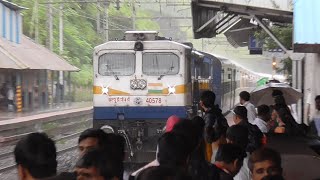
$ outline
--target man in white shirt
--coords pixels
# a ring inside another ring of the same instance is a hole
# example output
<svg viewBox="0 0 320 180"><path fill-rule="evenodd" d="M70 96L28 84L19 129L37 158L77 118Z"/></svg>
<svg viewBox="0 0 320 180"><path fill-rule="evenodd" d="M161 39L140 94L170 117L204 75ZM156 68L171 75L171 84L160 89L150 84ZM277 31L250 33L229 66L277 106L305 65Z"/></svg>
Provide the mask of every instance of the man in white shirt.
<svg viewBox="0 0 320 180"><path fill-rule="evenodd" d="M239 94L240 98L240 103L241 105L246 107L247 111L247 115L249 123L251 123L252 124L256 117L256 113L255 106L251 103L250 102L250 93L246 91L243 91Z"/></svg>
<svg viewBox="0 0 320 180"><path fill-rule="evenodd" d="M258 117L254 120L253 124L257 125L263 134L264 133L268 133L269 129L267 125L267 122L271 119L271 115L270 108L266 105L261 105L257 107L258 111Z"/></svg>

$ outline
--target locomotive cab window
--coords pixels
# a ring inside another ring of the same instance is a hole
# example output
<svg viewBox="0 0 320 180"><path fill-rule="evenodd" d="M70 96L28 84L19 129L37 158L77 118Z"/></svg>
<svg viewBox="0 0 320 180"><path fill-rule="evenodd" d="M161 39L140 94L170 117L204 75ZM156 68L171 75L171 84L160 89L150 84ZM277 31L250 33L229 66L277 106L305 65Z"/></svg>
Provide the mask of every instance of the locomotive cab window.
<svg viewBox="0 0 320 180"><path fill-rule="evenodd" d="M105 76L128 76L134 74L135 68L135 54L131 53L108 53L101 55L99 58L99 74Z"/></svg>
<svg viewBox="0 0 320 180"><path fill-rule="evenodd" d="M152 76L167 75L174 75L179 73L179 58L176 54L172 53L159 53L147 52L149 53L144 53L142 59L142 70L144 74Z"/></svg>

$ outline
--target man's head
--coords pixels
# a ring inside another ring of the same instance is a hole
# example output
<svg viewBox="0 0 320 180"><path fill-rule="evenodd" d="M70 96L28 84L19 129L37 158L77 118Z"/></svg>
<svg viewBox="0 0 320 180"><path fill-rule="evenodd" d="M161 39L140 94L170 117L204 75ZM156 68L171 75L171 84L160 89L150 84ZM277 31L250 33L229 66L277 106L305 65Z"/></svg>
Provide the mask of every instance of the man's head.
<svg viewBox="0 0 320 180"><path fill-rule="evenodd" d="M320 95L318 95L317 97L316 95L315 102L316 109L320 111Z"/></svg>
<svg viewBox="0 0 320 180"><path fill-rule="evenodd" d="M191 177L189 177L184 173L177 171L178 170L173 168L162 166L154 166L145 169L141 172L139 174L136 179L137 180L191 180Z"/></svg>
<svg viewBox="0 0 320 180"><path fill-rule="evenodd" d="M205 91L201 94L200 99L200 106L205 110L209 108L213 108L214 107L215 99L216 97L214 92L210 91Z"/></svg>
<svg viewBox="0 0 320 180"><path fill-rule="evenodd" d="M124 161L125 155L125 147L126 143L124 137L121 135L112 133L108 133L107 136L106 145L109 147L102 149L102 150L107 153L112 155L117 161L122 162Z"/></svg>
<svg viewBox="0 0 320 180"><path fill-rule="evenodd" d="M252 153L249 159L248 165L252 175L252 180L260 180L269 175L281 175L282 173L281 161L281 157L279 153L269 148L265 148L254 151L253 153Z"/></svg>
<svg viewBox="0 0 320 180"><path fill-rule="evenodd" d="M218 164L224 168L229 171L230 175L235 176L240 170L243 164L243 161L246 156L246 151L239 146L234 144L221 144L219 148L216 155L215 160L216 160L215 164Z"/></svg>
<svg viewBox="0 0 320 180"><path fill-rule="evenodd" d="M246 102L250 100L250 93L246 91L242 91L242 93L241 91L239 95L240 97L240 104L242 105Z"/></svg>
<svg viewBox="0 0 320 180"><path fill-rule="evenodd" d="M86 130L80 134L78 142L78 146L81 156L87 151L90 149L95 148L102 148L105 146L107 135L104 131L100 129L95 129L91 128Z"/></svg>
<svg viewBox="0 0 320 180"><path fill-rule="evenodd" d="M55 175L57 167L56 154L56 148L54 143L46 134L40 133L33 133L28 135L24 138L19 141L16 146L14 150L14 154L18 169L18 175L20 180L29 179L36 179L50 177Z"/></svg>
<svg viewBox="0 0 320 180"><path fill-rule="evenodd" d="M271 114L269 106L265 105L261 105L257 107L258 111L258 117L259 117L266 122L268 122L271 118Z"/></svg>
<svg viewBox="0 0 320 180"><path fill-rule="evenodd" d="M272 96L274 98L277 96L283 96L283 94L281 90L279 90L275 89L274 91L273 89Z"/></svg>
<svg viewBox="0 0 320 180"><path fill-rule="evenodd" d="M192 150L195 149L199 142L199 129L198 125L193 122L192 120L184 119L182 120L176 124L171 132L182 136L187 140L184 144L189 147L187 148Z"/></svg>
<svg viewBox="0 0 320 180"><path fill-rule="evenodd" d="M85 153L77 163L76 166L77 180L118 180L120 179L119 175L121 170L122 162L121 163L114 158L109 154L101 150L95 149L91 149Z"/></svg>
<svg viewBox="0 0 320 180"><path fill-rule="evenodd" d="M182 168L182 169L186 168L188 161L189 156L192 150L189 145L188 140L185 136L172 132L168 133L166 133L161 136L158 141L158 149L159 151L157 155L157 158L161 166L167 166L177 168Z"/></svg>
<svg viewBox="0 0 320 180"><path fill-rule="evenodd" d="M286 106L287 104L286 105L286 101L284 97L285 96L275 96L274 99L275 105L277 105Z"/></svg>
<svg viewBox="0 0 320 180"><path fill-rule="evenodd" d="M242 106L238 106L236 107L235 107L233 111L232 111L234 115L233 118L233 120L235 124L239 124L242 121L248 121L247 115L247 111L246 107Z"/></svg>
<svg viewBox="0 0 320 180"><path fill-rule="evenodd" d="M226 134L227 143L229 143L234 144L239 146L243 149L247 149L246 148L248 144L248 129L245 127L241 125L234 125L230 127L229 127Z"/></svg>

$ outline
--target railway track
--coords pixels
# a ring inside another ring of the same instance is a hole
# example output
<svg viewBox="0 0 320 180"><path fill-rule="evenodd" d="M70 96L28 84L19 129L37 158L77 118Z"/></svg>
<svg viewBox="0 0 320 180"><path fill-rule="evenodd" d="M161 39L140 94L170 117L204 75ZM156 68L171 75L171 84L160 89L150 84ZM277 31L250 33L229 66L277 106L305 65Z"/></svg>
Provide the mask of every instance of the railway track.
<svg viewBox="0 0 320 180"><path fill-rule="evenodd" d="M58 138L54 139L55 143L57 143L61 141L68 140L75 138L76 138L80 135L82 131L81 131L71 134ZM77 148L77 145L73 145L68 147L60 149L57 152L57 156L69 151L71 151ZM3 167L0 167L0 174L8 171L11 170L16 167L16 164L14 163L11 164ZM8 159L13 157L13 151L9 152L8 152L1 154L0 155L0 160Z"/></svg>
<svg viewBox="0 0 320 180"><path fill-rule="evenodd" d="M54 140L57 148L57 156L73 150L77 147L76 139L77 139L82 131L92 126L92 118L85 116L85 118L81 117L77 118L78 117L74 117L71 119L66 119L48 122L46 123L39 122L34 125L39 128L30 130L29 132L24 132L19 134L15 134L4 137L2 136L0 140L2 147L2 152L0 152L0 174L8 172L16 167L14 160L13 150L16 143L22 138L33 132L45 132L48 136ZM73 120L77 119L77 121Z"/></svg>

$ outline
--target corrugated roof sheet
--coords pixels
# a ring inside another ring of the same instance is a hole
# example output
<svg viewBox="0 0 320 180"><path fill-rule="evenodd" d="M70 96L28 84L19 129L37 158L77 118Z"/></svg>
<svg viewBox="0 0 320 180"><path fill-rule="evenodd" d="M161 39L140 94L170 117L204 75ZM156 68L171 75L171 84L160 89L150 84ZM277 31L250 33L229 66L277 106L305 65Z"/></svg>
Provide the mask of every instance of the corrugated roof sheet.
<svg viewBox="0 0 320 180"><path fill-rule="evenodd" d="M6 6L11 9L15 10L19 10L28 9L28 8L23 7L16 4L8 1L6 0L0 0L0 3L4 4Z"/></svg>
<svg viewBox="0 0 320 180"><path fill-rule="evenodd" d="M235 4L223 2L218 2L215 0L194 0L191 5L192 9L194 36L195 39L204 38L210 38L214 37L219 33L215 31L217 27L224 23L217 20L209 21L219 12L221 12L234 15L241 16L241 18L247 18L252 19L248 16L254 15L259 18L264 18L268 19L272 22L285 23L292 23L293 16L293 12L284 10L264 8L244 5ZM205 26L208 21L207 26L201 28L204 24ZM222 18L218 20L222 20Z"/></svg>
<svg viewBox="0 0 320 180"><path fill-rule="evenodd" d="M46 48L34 42L29 38L25 36L21 36L21 44L17 44L4 39L0 37L0 68L23 69L44 69L58 71L79 71L79 69L73 66L63 59L54 53L50 51Z"/></svg>

